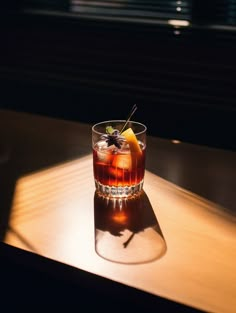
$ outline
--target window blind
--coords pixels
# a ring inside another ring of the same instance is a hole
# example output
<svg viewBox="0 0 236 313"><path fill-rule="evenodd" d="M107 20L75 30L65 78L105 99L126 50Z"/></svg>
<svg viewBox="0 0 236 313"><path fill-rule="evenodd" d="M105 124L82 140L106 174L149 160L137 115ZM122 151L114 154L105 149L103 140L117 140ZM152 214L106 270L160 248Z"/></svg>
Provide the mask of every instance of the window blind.
<svg viewBox="0 0 236 313"><path fill-rule="evenodd" d="M85 17L104 19L128 20L130 21L160 23L172 19L192 21L197 25L200 24L210 24L219 25L236 26L236 0L23 0L23 9L56 10L67 12L71 12Z"/></svg>
<svg viewBox="0 0 236 313"><path fill-rule="evenodd" d="M175 1L161 0L104 0L100 1L92 0L71 0L71 11L76 12L80 14L84 14L94 16L105 17L128 18L131 20L134 19L141 21L150 20L154 20L156 19L165 21L170 19L191 20L191 7L192 1L190 0Z"/></svg>
<svg viewBox="0 0 236 313"><path fill-rule="evenodd" d="M170 19L185 20L190 20L192 13L192 0L25 0L23 5L24 9L53 10L62 10L73 13L86 17L104 19L112 18L118 20L125 20L141 22L164 22Z"/></svg>

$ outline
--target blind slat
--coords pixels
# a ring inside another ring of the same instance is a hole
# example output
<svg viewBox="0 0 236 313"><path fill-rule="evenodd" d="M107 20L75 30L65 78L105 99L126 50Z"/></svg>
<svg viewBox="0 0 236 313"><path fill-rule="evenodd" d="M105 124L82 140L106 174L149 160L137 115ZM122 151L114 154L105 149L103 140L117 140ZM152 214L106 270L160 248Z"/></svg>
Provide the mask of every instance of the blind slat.
<svg viewBox="0 0 236 313"><path fill-rule="evenodd" d="M231 25L229 26L236 25L236 0L175 0L122 0L56 0L24 0L24 9L31 9L56 10L70 12L84 16L89 16L92 18L112 17L129 18L130 20L140 18L139 22L142 23L150 19L159 19L163 20L176 19L184 19L198 24Z"/></svg>

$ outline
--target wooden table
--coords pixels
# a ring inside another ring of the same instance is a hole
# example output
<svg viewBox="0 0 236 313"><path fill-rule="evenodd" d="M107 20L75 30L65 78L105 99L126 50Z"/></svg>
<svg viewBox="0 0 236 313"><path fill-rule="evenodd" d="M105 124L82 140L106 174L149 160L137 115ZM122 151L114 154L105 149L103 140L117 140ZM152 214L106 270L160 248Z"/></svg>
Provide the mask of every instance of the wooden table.
<svg viewBox="0 0 236 313"><path fill-rule="evenodd" d="M157 138L148 137L147 160L144 189L149 211L153 211L161 235L157 241L151 237L153 250L160 243L162 252L154 259L136 264L125 264L109 261L99 256L95 251L95 220L94 211L96 204L92 167L91 140L91 125L54 119L33 115L7 111L0 111L1 126L0 139L0 174L5 179L0 181L1 199L1 241L7 245L91 273L145 292L189 306L203 311L219 313L234 313L236 306L236 236L235 219L236 153ZM147 226L141 233L145 235L151 225Z"/></svg>

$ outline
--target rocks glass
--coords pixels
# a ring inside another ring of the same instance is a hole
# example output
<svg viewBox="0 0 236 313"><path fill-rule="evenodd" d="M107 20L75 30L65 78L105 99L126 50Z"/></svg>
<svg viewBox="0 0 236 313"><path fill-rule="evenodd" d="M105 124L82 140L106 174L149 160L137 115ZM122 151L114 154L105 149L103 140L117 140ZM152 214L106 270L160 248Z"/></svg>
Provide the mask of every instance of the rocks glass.
<svg viewBox="0 0 236 313"><path fill-rule="evenodd" d="M104 121L96 124L92 127L93 168L96 191L101 195L107 197L130 197L139 194L143 188L145 168L146 140L146 126L141 123L133 121L126 122L125 120L112 120L108 121Z"/></svg>

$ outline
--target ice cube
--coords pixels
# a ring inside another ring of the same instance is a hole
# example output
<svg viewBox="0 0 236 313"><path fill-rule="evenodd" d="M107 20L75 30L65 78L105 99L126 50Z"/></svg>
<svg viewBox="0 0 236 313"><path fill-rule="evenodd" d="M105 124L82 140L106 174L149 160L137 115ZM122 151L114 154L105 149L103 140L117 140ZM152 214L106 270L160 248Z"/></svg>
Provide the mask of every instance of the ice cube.
<svg viewBox="0 0 236 313"><path fill-rule="evenodd" d="M121 169L131 170L132 166L132 162L131 155L129 154L117 154L114 158L112 164L113 167Z"/></svg>
<svg viewBox="0 0 236 313"><path fill-rule="evenodd" d="M102 163L110 164L112 161L114 151L116 151L116 147L113 145L108 147L106 142L104 141L99 141L97 144L97 158L99 162L104 162Z"/></svg>

